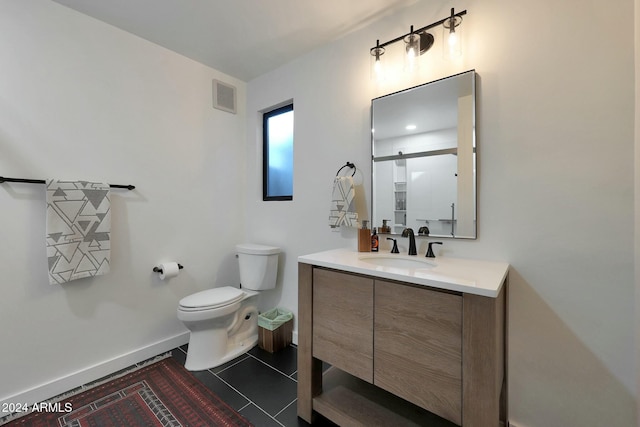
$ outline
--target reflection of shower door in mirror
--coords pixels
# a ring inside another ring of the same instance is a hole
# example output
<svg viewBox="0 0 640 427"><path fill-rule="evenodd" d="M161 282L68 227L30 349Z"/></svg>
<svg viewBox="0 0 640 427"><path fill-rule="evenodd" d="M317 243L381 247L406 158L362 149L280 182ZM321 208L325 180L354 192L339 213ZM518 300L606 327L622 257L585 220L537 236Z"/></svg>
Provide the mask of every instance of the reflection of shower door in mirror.
<svg viewBox="0 0 640 427"><path fill-rule="evenodd" d="M457 190L457 157L452 154L439 155L407 159L407 226L411 228L417 233L420 228L426 225L430 230L430 235L448 236L452 235L452 204L456 204Z"/></svg>
<svg viewBox="0 0 640 427"><path fill-rule="evenodd" d="M387 161L374 163L373 170L374 181L373 185L378 194L375 204L373 204L373 218L378 218L381 220L376 223L372 223L372 227L379 227L382 223L382 219L387 219L390 226L393 227L395 202L394 195L394 180L393 161Z"/></svg>
<svg viewBox="0 0 640 427"><path fill-rule="evenodd" d="M393 161L394 179L394 213L392 229L394 233L402 233L407 224L407 213L406 209L407 199L407 175L406 160L402 159Z"/></svg>

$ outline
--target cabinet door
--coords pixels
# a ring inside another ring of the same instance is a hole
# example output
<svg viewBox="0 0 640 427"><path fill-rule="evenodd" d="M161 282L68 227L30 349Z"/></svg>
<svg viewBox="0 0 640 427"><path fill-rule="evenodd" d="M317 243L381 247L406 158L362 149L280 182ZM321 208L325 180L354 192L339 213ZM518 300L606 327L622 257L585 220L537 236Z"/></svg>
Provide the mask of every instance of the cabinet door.
<svg viewBox="0 0 640 427"><path fill-rule="evenodd" d="M313 279L313 318L312 323L313 337L312 352L314 357L322 360L342 370L371 383L373 379L373 280L349 274L314 268Z"/></svg>
<svg viewBox="0 0 640 427"><path fill-rule="evenodd" d="M462 296L423 288L376 280L375 291L374 384L459 425L461 424L462 384Z"/></svg>

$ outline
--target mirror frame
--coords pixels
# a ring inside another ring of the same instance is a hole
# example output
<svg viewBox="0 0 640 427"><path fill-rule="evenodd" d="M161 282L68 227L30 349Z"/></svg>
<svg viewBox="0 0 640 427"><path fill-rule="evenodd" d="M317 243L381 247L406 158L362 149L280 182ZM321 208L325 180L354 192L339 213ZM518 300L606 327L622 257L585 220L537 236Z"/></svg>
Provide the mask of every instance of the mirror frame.
<svg viewBox="0 0 640 427"><path fill-rule="evenodd" d="M451 225L451 234L433 234L425 235L417 233L420 230L414 230L415 237L430 237L460 239L476 239L478 230L477 215L477 141L476 128L477 124L476 113L477 108L476 103L477 74L474 69L375 98L371 102L371 186L372 190L371 201L371 227L381 228L382 219L375 216L376 191L375 168L376 162L388 160L410 159L412 158L454 153L459 160L462 156L458 157L459 134L456 139L456 148L451 148L415 153L400 153L396 155L375 157L375 145L374 132L376 121L376 116L375 104L381 100L395 98L412 91L434 87L439 83L448 82L456 78L461 78L468 75L470 79L470 93L472 101L470 107L470 138L472 149L471 161L467 160L467 164L471 164L472 170L465 173L472 173L467 178L467 185L470 195L465 201L469 214L472 218L472 232L466 232L462 235L458 233L457 222L458 217L454 216L455 208L452 204L452 219L448 221ZM456 203L460 200L458 178L456 178ZM396 237L402 233L394 232L393 224L391 224L391 232L385 233ZM452 100L459 100L459 94L452 94ZM459 120L459 109L456 113L456 121ZM458 122L458 133L460 133L460 126ZM446 220L438 218L438 222ZM457 172L456 177L460 176Z"/></svg>

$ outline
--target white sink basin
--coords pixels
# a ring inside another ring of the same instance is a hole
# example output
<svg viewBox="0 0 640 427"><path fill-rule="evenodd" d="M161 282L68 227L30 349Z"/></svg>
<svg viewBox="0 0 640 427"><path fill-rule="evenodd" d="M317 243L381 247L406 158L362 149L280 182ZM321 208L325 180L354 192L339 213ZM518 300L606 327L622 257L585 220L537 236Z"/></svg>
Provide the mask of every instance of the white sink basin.
<svg viewBox="0 0 640 427"><path fill-rule="evenodd" d="M418 269L426 269L435 267L436 265L422 258L409 258L398 256L388 255L390 256L370 255L363 255L358 258L363 262L379 266L396 268L401 269L409 269L413 270Z"/></svg>

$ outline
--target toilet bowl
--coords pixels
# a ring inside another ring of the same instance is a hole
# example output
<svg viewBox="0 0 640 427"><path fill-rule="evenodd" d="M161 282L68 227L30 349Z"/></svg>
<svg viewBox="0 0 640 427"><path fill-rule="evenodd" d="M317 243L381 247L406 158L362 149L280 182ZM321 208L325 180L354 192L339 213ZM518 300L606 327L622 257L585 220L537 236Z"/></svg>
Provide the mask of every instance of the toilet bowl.
<svg viewBox="0 0 640 427"><path fill-rule="evenodd" d="M191 371L206 370L220 365L246 352L256 345L258 340L258 303L259 291L275 288L277 273L277 260L280 249L275 247L252 244L236 245L240 268L241 289L227 286L202 291L185 297L180 300L177 312L178 317L190 331L189 343L185 368Z"/></svg>

